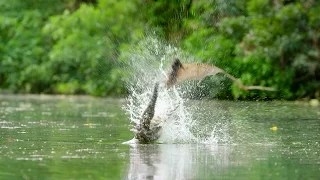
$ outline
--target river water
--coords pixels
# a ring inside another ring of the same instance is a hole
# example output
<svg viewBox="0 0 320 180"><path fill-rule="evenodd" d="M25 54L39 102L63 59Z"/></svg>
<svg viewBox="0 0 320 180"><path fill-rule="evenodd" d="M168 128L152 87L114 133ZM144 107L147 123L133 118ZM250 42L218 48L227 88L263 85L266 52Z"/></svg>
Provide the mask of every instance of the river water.
<svg viewBox="0 0 320 180"><path fill-rule="evenodd" d="M165 180L178 179L314 179L320 179L320 108L309 106L301 102L251 102L209 101L205 100L199 101L187 100L184 105L191 111L190 115L194 122L188 129L198 141L168 141L168 137L159 143L143 145L122 143L133 138L129 116L123 108L128 102L123 99L109 99L75 96L39 96L33 95L23 96L1 95L0 100L0 179L131 179L161 179Z"/></svg>

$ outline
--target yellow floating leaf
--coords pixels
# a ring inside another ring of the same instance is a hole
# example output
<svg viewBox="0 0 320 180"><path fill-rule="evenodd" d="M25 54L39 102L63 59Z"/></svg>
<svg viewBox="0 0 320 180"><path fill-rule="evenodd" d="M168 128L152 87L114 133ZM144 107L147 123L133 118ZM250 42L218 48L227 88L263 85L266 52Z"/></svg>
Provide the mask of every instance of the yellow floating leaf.
<svg viewBox="0 0 320 180"><path fill-rule="evenodd" d="M91 123L87 123L89 124L84 124L85 126L92 127L93 124Z"/></svg>
<svg viewBox="0 0 320 180"><path fill-rule="evenodd" d="M270 128L272 131L277 131L278 127L277 129L277 126L274 126Z"/></svg>

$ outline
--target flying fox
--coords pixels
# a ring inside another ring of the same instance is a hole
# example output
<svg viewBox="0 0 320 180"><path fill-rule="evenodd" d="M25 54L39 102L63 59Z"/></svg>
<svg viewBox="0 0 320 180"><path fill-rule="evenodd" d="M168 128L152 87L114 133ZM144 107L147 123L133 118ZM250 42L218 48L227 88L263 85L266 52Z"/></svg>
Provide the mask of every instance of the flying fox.
<svg viewBox="0 0 320 180"><path fill-rule="evenodd" d="M276 89L270 87L256 86L248 86L244 85L237 79L233 76L227 73L223 70L213 65L202 63L198 63L182 64L179 59L176 58L172 64L171 69L171 70L168 75L168 78L166 82L166 87L169 88L183 81L188 80L201 80L207 76L213 76L217 74L218 73L223 73L223 74L234 82L235 82L237 86L241 89L246 90L257 90L272 91L276 91Z"/></svg>

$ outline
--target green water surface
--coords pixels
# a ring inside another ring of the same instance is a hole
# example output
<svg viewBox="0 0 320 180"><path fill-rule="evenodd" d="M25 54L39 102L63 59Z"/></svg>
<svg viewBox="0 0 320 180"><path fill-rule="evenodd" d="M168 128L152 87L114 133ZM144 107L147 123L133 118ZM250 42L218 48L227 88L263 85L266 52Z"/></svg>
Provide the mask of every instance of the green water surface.
<svg viewBox="0 0 320 180"><path fill-rule="evenodd" d="M56 96L15 96L1 95L0 103L0 179L136 179L161 179L166 180L181 179L320 179L320 107L311 107L303 103L285 102L239 102L217 101L189 101L186 105L195 111L191 113L197 121L194 129L195 136L205 136L214 133L215 143L168 143L144 145L130 145L121 143L132 139L133 135L130 131L130 121L122 108L125 104L125 100L82 97ZM208 124L215 125L216 129L209 128ZM269 129L276 126L277 130Z"/></svg>

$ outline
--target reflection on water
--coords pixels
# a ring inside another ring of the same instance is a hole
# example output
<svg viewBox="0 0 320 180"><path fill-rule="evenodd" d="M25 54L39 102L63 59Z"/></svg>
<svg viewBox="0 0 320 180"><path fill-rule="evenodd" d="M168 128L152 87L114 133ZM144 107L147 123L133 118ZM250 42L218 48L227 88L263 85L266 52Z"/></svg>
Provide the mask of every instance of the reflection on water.
<svg viewBox="0 0 320 180"><path fill-rule="evenodd" d="M210 137L210 141L180 144L176 142L170 143L142 145L134 144L121 144L134 136L130 131L129 117L126 116L121 108L126 103L122 100L81 97L57 96L0 96L0 179L131 179L266 179L319 179L320 165L320 109L316 107L310 107L301 103L281 102L245 102L211 101L188 101L185 106L194 111L189 113L196 119L192 132L195 137ZM277 126L277 130L270 130L272 126Z"/></svg>
<svg viewBox="0 0 320 180"><path fill-rule="evenodd" d="M226 146L199 145L185 144L184 145L178 144L154 144L152 145L131 145L130 150L130 165L127 179L198 179L209 178L212 171L221 171L221 169L226 168L230 163L229 157L230 149Z"/></svg>

